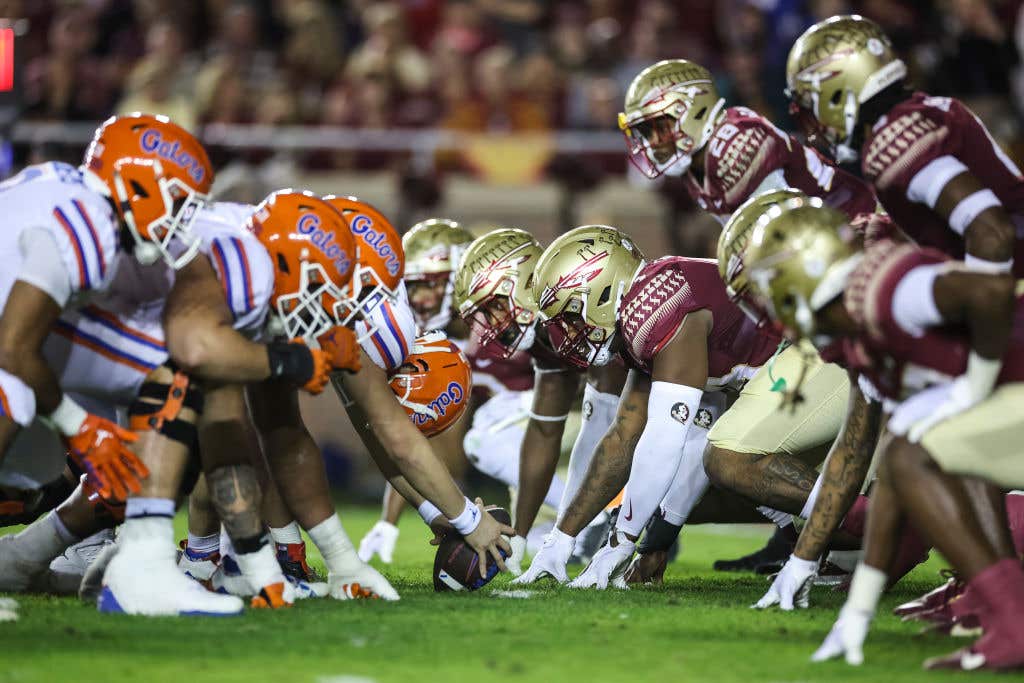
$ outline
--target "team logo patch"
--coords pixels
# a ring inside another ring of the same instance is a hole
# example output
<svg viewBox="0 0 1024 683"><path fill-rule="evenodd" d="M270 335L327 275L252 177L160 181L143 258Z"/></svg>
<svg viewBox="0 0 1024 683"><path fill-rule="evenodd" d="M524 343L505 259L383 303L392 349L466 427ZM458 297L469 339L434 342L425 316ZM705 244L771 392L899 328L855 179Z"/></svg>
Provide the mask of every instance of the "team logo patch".
<svg viewBox="0 0 1024 683"><path fill-rule="evenodd" d="M605 261L609 255L608 251L604 250L585 260L564 276L560 276L554 284L547 287L542 291L538 304L541 309L546 308L557 301L559 292L563 290L572 290L581 288L598 277L603 270Z"/></svg>
<svg viewBox="0 0 1024 683"><path fill-rule="evenodd" d="M707 430L712 424L713 418L709 410L704 408L700 408L697 413L694 424Z"/></svg>
<svg viewBox="0 0 1024 683"><path fill-rule="evenodd" d="M358 214L348 222L354 235L361 237L364 243L384 260L385 267L391 275L398 275L401 263L399 256L389 243L387 234L382 230L376 230L372 219L364 214Z"/></svg>
<svg viewBox="0 0 1024 683"><path fill-rule="evenodd" d="M199 183L203 181L205 171L200 161L183 149L180 142L175 140L163 139L160 131L155 129L147 129L142 135L140 139L141 148L148 153L155 153L160 157L184 169L195 182Z"/></svg>
<svg viewBox="0 0 1024 683"><path fill-rule="evenodd" d="M444 416L449 408L449 407L456 406L462 402L465 396L465 390L461 384L453 381L449 383L448 387L439 395L430 402L427 407L439 416ZM421 413L413 413L409 418L418 426L425 424L429 420L437 420L428 415Z"/></svg>
<svg viewBox="0 0 1024 683"><path fill-rule="evenodd" d="M670 413L671 417L680 423L685 424L689 418L689 409L687 405L681 401L672 406Z"/></svg>
<svg viewBox="0 0 1024 683"><path fill-rule="evenodd" d="M299 218L297 224L297 233L308 236L311 243L319 249L327 258L331 260L339 273L345 273L352 267L352 261L350 256L341 246L334 242L335 236L332 231L322 228L320 217L313 213L306 213Z"/></svg>
<svg viewBox="0 0 1024 683"><path fill-rule="evenodd" d="M593 412L593 407L592 403L588 400L583 402L582 413L583 419L588 419L592 416Z"/></svg>

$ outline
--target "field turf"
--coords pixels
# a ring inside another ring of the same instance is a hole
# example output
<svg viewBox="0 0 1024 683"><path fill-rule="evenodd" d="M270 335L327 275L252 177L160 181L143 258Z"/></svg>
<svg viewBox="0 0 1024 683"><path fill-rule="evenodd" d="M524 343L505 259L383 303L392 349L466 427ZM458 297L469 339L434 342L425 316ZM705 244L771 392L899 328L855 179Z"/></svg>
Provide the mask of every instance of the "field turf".
<svg viewBox="0 0 1024 683"><path fill-rule="evenodd" d="M919 669L924 658L954 650L962 641L932 635L918 636L918 626L903 624L889 614L891 607L937 584L937 558L919 568L887 597L867 643L865 664L856 669L841 663L812 664L807 660L832 623L844 597L826 588L814 589L812 609L790 614L749 610L768 586L762 577L715 573L710 569L713 559L738 556L758 547L768 532L766 527L692 527L684 532L684 552L670 568L665 587L599 592L541 586L526 600L499 596L508 579L501 577L479 593L435 595L430 582L431 548L418 516L405 517L394 564L383 569L403 597L399 603L314 601L280 612L250 612L237 619L151 619L103 615L72 598L20 597L19 621L0 624L0 683L38 681L159 682L190 683L194 681L316 683L489 681L670 682L812 683L822 681L890 682L965 679L963 674L926 674ZM344 508L343 521L355 542L373 524L377 510Z"/></svg>

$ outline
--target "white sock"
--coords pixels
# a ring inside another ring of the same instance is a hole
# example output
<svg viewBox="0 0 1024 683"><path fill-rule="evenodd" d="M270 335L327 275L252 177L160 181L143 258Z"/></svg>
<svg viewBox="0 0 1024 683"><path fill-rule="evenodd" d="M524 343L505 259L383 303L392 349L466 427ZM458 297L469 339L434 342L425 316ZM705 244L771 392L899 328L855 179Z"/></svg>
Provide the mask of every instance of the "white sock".
<svg viewBox="0 0 1024 683"><path fill-rule="evenodd" d="M220 543L220 533L215 533L210 535L200 536L195 535L190 532L188 533L187 548L197 555L207 555L218 552Z"/></svg>
<svg viewBox="0 0 1024 683"><path fill-rule="evenodd" d="M126 503L125 514L126 518L142 517L147 516L161 516L173 518L175 511L175 505L174 500L162 498L154 498L132 497L127 499Z"/></svg>
<svg viewBox="0 0 1024 683"><path fill-rule="evenodd" d="M70 531L66 526L56 510L51 510L46 517L46 518L52 525L60 539L68 546L74 545L82 540L82 539Z"/></svg>
<svg viewBox="0 0 1024 683"><path fill-rule="evenodd" d="M276 583L281 583L285 581L283 574L277 561L273 546L268 543L256 552L245 554L238 554L234 556L242 573L249 581L256 593L263 587Z"/></svg>
<svg viewBox="0 0 1024 683"><path fill-rule="evenodd" d="M311 539L320 551L326 565L330 573L346 573L360 568L365 565L359 558L353 545L346 533L338 516L334 514L307 531Z"/></svg>
<svg viewBox="0 0 1024 683"><path fill-rule="evenodd" d="M152 542L165 543L174 546L173 521L170 517L156 516L145 516L143 517L128 517L122 526L119 539L126 543L137 542L147 543Z"/></svg>
<svg viewBox="0 0 1024 683"><path fill-rule="evenodd" d="M236 557L237 553L229 536L224 526L222 524L219 536L220 540L219 544L222 557L227 556Z"/></svg>
<svg viewBox="0 0 1024 683"><path fill-rule="evenodd" d="M301 531L297 521L293 521L283 527L279 528L270 527L271 536L274 542L278 544L297 544L302 543Z"/></svg>
<svg viewBox="0 0 1024 683"><path fill-rule="evenodd" d="M52 560L60 555L78 539L64 539L56 525L64 526L57 517L56 511L52 510L45 516L35 521L12 537L11 541L16 545L18 556L41 566L47 566Z"/></svg>

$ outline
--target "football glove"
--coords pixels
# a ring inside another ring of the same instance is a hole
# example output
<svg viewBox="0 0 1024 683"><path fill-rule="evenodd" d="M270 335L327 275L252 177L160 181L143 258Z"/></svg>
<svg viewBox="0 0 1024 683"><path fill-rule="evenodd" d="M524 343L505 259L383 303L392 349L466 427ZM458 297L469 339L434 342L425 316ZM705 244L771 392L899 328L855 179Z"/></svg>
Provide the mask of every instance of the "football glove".
<svg viewBox="0 0 1024 683"><path fill-rule="evenodd" d="M628 589L624 576L635 551L635 543L631 541L620 532L616 532L615 536L597 551L586 568L578 577L568 584L570 588L595 588L603 590L610 586L620 589ZM618 543L612 546L612 540Z"/></svg>
<svg viewBox="0 0 1024 683"><path fill-rule="evenodd" d="M867 635L873 615L844 605L837 620L822 644L810 659L815 662L825 661L844 655L848 664L858 666L863 662L863 645Z"/></svg>
<svg viewBox="0 0 1024 683"><path fill-rule="evenodd" d="M569 580L566 571L566 566L572 554L575 544L575 537L569 536L556 528L547 535L541 549L534 557L529 568L520 576L512 580L511 584L524 585L532 583L546 576L550 576L560 583L565 583Z"/></svg>
<svg viewBox="0 0 1024 683"><path fill-rule="evenodd" d="M85 417L75 434L64 437L69 456L86 474L91 485L104 499L124 500L130 492L135 493L141 490L141 480L149 476L148 468L127 445L138 440L137 434L122 428L109 420L90 414Z"/></svg>
<svg viewBox="0 0 1024 683"><path fill-rule="evenodd" d="M778 604L781 610L789 611L795 608L807 608L809 604L809 596L811 585L811 580L816 574L818 565L816 561L804 560L791 554L784 566L776 575L771 586L768 591L753 607L759 609L764 609Z"/></svg>
<svg viewBox="0 0 1024 683"><path fill-rule="evenodd" d="M386 564L392 563L394 549L399 535L398 527L384 520L379 520L374 526L361 540L358 551L359 559L365 562L369 562L375 554L379 555L382 561Z"/></svg>

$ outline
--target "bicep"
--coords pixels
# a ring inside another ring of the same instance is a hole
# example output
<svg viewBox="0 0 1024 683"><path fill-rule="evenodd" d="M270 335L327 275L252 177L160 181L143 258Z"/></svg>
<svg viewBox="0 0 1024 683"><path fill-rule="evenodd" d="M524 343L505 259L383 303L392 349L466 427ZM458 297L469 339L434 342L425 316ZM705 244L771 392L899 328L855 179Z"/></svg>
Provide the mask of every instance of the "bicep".
<svg viewBox="0 0 1024 683"><path fill-rule="evenodd" d="M166 325L180 327L198 319L208 320L218 324L230 324L232 319L220 282L212 266L207 258L201 256L195 259L177 273L174 285L168 297L164 315Z"/></svg>
<svg viewBox="0 0 1024 683"><path fill-rule="evenodd" d="M0 350L13 351L37 351L41 349L44 340L63 309L48 293L29 283L19 280L14 283L9 293L0 318Z"/></svg>
<svg viewBox="0 0 1024 683"><path fill-rule="evenodd" d="M706 385L708 378L708 356L707 341L713 321L711 312L705 309L688 313L673 337L658 353L654 360L652 371L652 381L667 382L701 389Z"/></svg>

